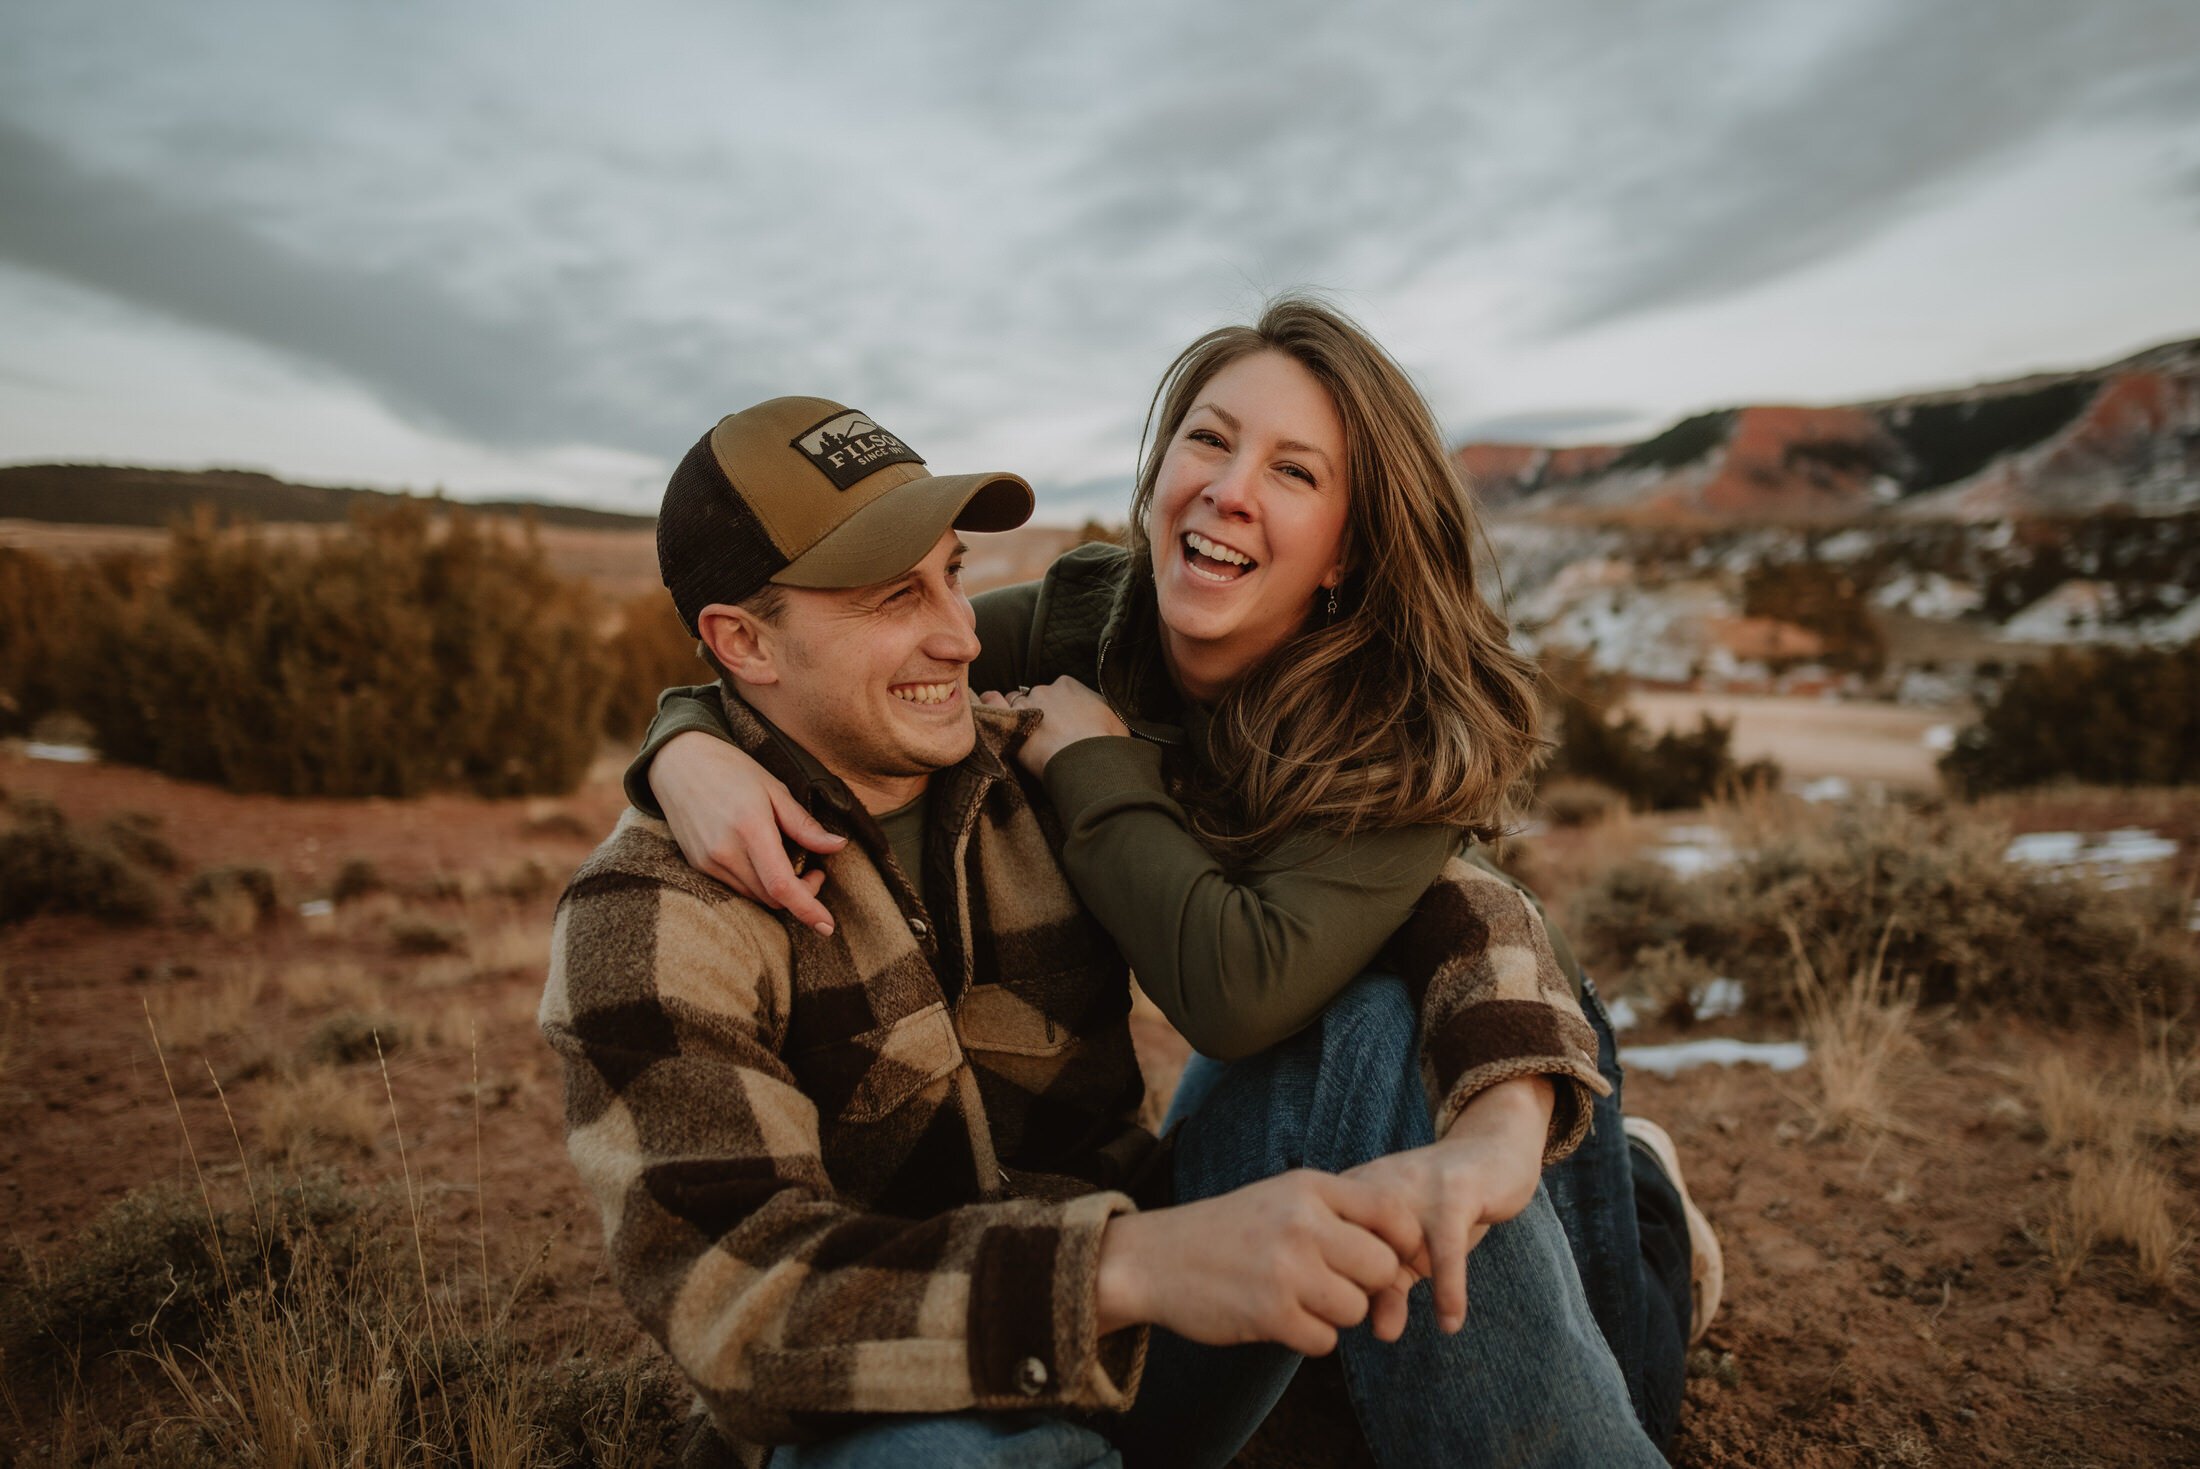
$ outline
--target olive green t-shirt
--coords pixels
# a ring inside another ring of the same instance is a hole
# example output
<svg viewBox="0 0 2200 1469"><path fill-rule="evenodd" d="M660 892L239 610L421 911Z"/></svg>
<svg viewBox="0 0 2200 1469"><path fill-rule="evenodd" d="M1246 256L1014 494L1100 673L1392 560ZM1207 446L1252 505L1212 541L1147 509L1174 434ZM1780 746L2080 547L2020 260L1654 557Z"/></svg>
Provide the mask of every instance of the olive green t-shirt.
<svg viewBox="0 0 2200 1469"><path fill-rule="evenodd" d="M922 858L926 826L927 794L921 792L918 797L886 813L872 813L899 867L917 889L920 899L930 908L930 895L926 888ZM751 706L749 711L799 763L813 781L831 774L812 752ZM712 709L718 709L718 690L714 685L684 692L708 694ZM722 737L726 734L722 713L710 730ZM659 723L663 721L667 698L675 691L669 690L660 699ZM661 818L662 812L654 806L635 802L637 807ZM681 731L701 726L684 723ZM648 743L660 747L663 741L653 739ZM630 771L629 782L630 791L634 779ZM644 757L637 757L637 765L642 765Z"/></svg>

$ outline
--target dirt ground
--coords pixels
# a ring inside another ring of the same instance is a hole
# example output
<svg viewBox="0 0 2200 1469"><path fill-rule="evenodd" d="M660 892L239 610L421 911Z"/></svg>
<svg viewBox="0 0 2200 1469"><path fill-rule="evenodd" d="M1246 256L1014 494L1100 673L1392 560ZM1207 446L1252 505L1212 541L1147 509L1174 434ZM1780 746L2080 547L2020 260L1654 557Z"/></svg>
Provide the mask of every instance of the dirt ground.
<svg viewBox="0 0 2200 1469"><path fill-rule="evenodd" d="M556 1068L532 1026L555 891L620 807L610 759L578 794L555 800L290 801L237 796L125 768L33 760L0 750L0 789L50 801L80 827L128 812L150 814L189 872L243 862L271 869L285 901L261 932L227 937L174 919L128 930L77 917L42 917L0 931L7 1023L0 1064L0 1212L7 1249L39 1258L134 1186L191 1177L191 1149L217 1183L243 1171L213 1078L220 1077L248 1154L256 1151L281 1066L329 1011L331 989L404 1031L384 1081L371 1060L338 1071L387 1120L373 1143L327 1154L362 1183L412 1178L429 1203L438 1252L457 1263L485 1242L493 1292L514 1294L524 1328L548 1350L642 1351L600 1267L596 1219L563 1157ZM2112 1068L2123 1038L2057 1035L2013 1024L1968 1028L1930 1018L1899 1094L1900 1130L1863 1143L1809 1137L1804 1102L1811 1075L1746 1068L1630 1078L1629 1108L1662 1120L1678 1138L1694 1190L1725 1238L1728 1297L1694 1375L1678 1462L1691 1466L2199 1464L2200 1296L2190 1265L2171 1288L2144 1287L2128 1259L2107 1251L2063 1284L2046 1245L2047 1223L2068 1176L2041 1141L2029 1076L2057 1052ZM313 919L298 913L354 858L372 862L390 890ZM238 1024L186 1042L240 974L268 980ZM1172 1074L1181 1044L1150 1016L1139 1036L1154 1081ZM2200 1199L2200 1163L2188 1142L2171 1151L2188 1224ZM409 953L405 934L425 928L457 933L448 953ZM148 1008L169 1027L166 1076L148 1035Z"/></svg>

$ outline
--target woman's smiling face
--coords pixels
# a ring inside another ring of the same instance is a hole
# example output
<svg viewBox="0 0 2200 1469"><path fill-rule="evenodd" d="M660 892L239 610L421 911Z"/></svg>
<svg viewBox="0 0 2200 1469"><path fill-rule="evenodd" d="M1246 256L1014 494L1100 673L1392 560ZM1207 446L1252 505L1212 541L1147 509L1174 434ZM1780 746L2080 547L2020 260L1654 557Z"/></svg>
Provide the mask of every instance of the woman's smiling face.
<svg viewBox="0 0 2200 1469"><path fill-rule="evenodd" d="M1180 684L1193 698L1213 699L1299 630L1343 573L1349 492L1344 429L1330 394L1302 364L1286 353L1270 350L1241 357L1219 371L1198 391L1163 456L1147 523L1165 649Z"/></svg>

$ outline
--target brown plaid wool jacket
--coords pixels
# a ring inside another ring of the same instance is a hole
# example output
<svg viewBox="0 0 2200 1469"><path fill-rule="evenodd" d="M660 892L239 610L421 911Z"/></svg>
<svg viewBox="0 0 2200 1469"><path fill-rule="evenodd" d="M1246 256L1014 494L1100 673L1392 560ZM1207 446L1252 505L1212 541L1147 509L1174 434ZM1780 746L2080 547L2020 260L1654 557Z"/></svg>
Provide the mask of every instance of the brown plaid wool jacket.
<svg viewBox="0 0 2200 1469"><path fill-rule="evenodd" d="M987 1409L1081 1411L1123 1408L1137 1391L1145 1329L1097 1336L1095 1279L1101 1231L1115 1213L1167 1201L1165 1150L1135 1121L1144 1087L1129 1035L1130 979L1113 945L1079 906L1056 860L1060 834L1011 755L1036 716L977 709L977 748L930 784L922 901L877 826L837 780L812 779L746 705L727 699L734 735L827 824L855 840L825 861L832 937L743 899L686 865L665 824L629 810L561 897L540 1024L564 1067L569 1152L600 1209L613 1278L632 1311L692 1381L716 1435L701 1457L755 1465L769 1446L849 1430L853 1415ZM1552 1156L1571 1148L1588 1122L1586 1089L1601 1091L1593 1042L1531 907L1503 881L1454 861L1392 949L1423 1002L1423 1073L1440 1126L1481 1086L1537 1072L1560 1081Z"/></svg>

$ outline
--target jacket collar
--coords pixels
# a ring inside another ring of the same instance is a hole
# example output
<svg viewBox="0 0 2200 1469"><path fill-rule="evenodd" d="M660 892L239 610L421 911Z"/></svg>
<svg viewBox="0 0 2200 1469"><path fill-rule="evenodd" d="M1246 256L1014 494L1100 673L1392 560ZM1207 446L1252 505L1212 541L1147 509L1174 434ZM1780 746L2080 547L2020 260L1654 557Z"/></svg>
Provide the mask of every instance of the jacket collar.
<svg viewBox="0 0 2200 1469"><path fill-rule="evenodd" d="M822 818L828 810L860 830L870 830L876 823L845 783L824 767L821 761L772 724L721 680L719 688L732 742L783 783L804 807ZM1001 710L979 704L972 709L977 738L970 753L959 762L932 774L927 792L946 784L975 793L1012 775L1010 758L1040 718L1036 710Z"/></svg>

